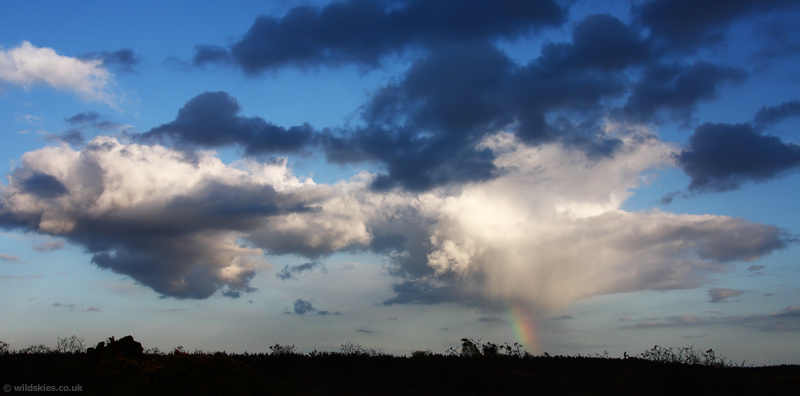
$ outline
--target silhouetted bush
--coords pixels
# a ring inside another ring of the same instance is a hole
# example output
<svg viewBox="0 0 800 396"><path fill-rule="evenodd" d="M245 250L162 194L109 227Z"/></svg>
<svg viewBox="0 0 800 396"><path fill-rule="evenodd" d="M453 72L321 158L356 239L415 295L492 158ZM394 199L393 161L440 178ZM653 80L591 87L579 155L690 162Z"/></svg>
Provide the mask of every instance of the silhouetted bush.
<svg viewBox="0 0 800 396"><path fill-rule="evenodd" d="M118 339L112 337L81 353L82 338L73 337L60 340L55 350L39 344L11 353L7 343L0 344L0 373L0 382L10 384L83 385L87 394L135 395L142 394L190 394L194 395L241 394L459 394L673 394L686 392L708 394L783 394L800 382L800 365L752 368L737 366L710 349L655 347L638 355L611 359L606 352L584 356L530 355L518 344L499 344L464 338L459 347L449 348L444 355L426 350L413 351L410 356L394 356L351 342L342 345L339 351L298 353L294 345L271 345L269 353L230 354L197 350L188 354L181 345L166 354L154 349L145 350L131 335Z"/></svg>
<svg viewBox="0 0 800 396"><path fill-rule="evenodd" d="M667 348L656 345L651 349L637 355L638 358L661 363L697 365L722 368L731 367L744 367L746 362L743 361L741 365L737 365L733 362L724 356L718 355L712 348L705 351L694 349L693 343L692 345L675 349L671 347Z"/></svg>
<svg viewBox="0 0 800 396"><path fill-rule="evenodd" d="M68 338L58 338L57 343L55 350L56 352L73 354L82 353L86 351L85 342L85 338L80 338L75 335Z"/></svg>
<svg viewBox="0 0 800 396"><path fill-rule="evenodd" d="M53 352L53 350L45 345L43 344L38 344L36 345L32 345L23 349L19 351L19 353L24 354L47 354Z"/></svg>
<svg viewBox="0 0 800 396"><path fill-rule="evenodd" d="M516 342L512 346L507 343L500 345L490 342L483 343L480 339L476 340L465 338L461 338L461 348L455 348L451 347L446 350L446 355L451 356L459 356L465 358L483 358L502 357L523 358L533 356L524 350L522 345Z"/></svg>
<svg viewBox="0 0 800 396"><path fill-rule="evenodd" d="M95 359L115 357L136 360L141 359L144 355L144 350L140 342L135 341L131 335L129 335L117 340L113 336L109 338L105 342L101 341L93 348L88 348L86 352L90 359Z"/></svg>
<svg viewBox="0 0 800 396"><path fill-rule="evenodd" d="M294 345L285 345L275 344L269 347L271 351L270 355L277 356L293 355L296 354L296 349Z"/></svg>

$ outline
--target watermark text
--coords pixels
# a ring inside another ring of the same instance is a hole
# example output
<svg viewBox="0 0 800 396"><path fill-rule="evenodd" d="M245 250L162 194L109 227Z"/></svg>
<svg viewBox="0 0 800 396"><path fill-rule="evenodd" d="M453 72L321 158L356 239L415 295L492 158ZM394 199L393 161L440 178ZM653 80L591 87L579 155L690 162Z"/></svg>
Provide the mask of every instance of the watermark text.
<svg viewBox="0 0 800 396"><path fill-rule="evenodd" d="M78 392L83 391L82 385L71 385L57 386L42 384L21 384L17 385L5 384L3 387L3 391L7 393L14 392Z"/></svg>

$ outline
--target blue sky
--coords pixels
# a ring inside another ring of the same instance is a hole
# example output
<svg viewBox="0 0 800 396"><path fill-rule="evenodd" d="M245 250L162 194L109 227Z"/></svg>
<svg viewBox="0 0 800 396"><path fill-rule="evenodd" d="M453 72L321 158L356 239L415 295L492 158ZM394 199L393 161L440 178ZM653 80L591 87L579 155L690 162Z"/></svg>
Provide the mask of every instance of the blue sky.
<svg viewBox="0 0 800 396"><path fill-rule="evenodd" d="M798 229L800 93L800 6L786 1L679 1L521 2L471 1L207 2L10 2L0 12L0 156L5 159L0 197L0 338L16 349L76 334L92 342L129 333L148 347L258 352L275 343L296 345L300 351L332 350L349 341L399 355L423 348L441 352L464 337L525 345L531 353L637 353L657 345L713 348L735 360L763 364L797 363L800 316Z"/></svg>

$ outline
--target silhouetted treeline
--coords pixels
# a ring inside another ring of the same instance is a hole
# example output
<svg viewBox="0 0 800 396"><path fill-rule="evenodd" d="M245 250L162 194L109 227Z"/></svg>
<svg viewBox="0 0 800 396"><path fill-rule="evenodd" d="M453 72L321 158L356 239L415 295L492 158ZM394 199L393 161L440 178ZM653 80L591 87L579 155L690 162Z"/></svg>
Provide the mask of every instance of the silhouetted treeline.
<svg viewBox="0 0 800 396"><path fill-rule="evenodd" d="M237 354L197 351L187 354L181 346L168 353L145 349L129 335L120 339L111 338L85 349L81 338L59 339L59 347L53 350L41 345L17 351L0 350L0 383L13 385L38 384L53 386L82 386L84 393L126 395L156 394L220 395L275 394L281 395L376 394L464 395L483 394L598 394L619 395L662 394L787 394L796 390L800 384L800 365L761 367L736 366L715 354L712 350L702 351L690 347L677 349L656 347L633 357L610 358L605 355L571 356L530 355L518 345L483 343L463 338L460 348L450 348L444 354L416 350L410 357L389 355L351 343L346 344L337 352L296 353L294 346L274 345L269 353Z"/></svg>

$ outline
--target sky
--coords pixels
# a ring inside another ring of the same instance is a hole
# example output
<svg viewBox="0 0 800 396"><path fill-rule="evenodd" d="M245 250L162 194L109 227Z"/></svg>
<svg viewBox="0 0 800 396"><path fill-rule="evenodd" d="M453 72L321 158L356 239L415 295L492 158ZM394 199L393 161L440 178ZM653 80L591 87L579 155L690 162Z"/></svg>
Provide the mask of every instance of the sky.
<svg viewBox="0 0 800 396"><path fill-rule="evenodd" d="M441 353L464 338L522 345L531 353L636 355L654 346L712 348L731 359L761 365L800 362L800 259L799 238L800 152L800 3L793 1L559 1L287 0L277 1L2 2L0 18L0 172L0 339L18 349L78 334L92 344L111 336L132 335L147 348L266 353L271 344L295 345L300 352L335 350L347 342L399 355L427 349Z"/></svg>

